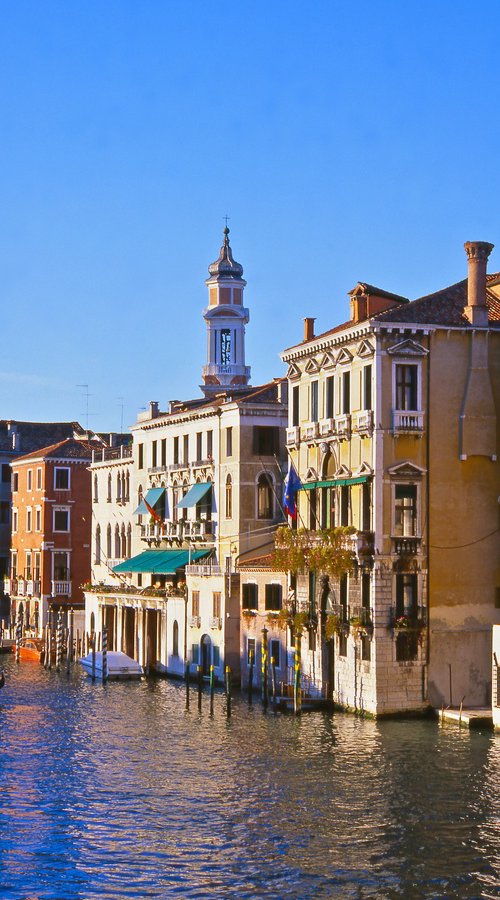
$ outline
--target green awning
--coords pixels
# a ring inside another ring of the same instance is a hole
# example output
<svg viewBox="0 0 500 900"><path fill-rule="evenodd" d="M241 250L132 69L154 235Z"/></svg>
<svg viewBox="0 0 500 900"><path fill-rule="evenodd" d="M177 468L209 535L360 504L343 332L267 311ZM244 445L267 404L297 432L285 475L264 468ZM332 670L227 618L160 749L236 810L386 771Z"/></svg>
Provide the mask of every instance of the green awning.
<svg viewBox="0 0 500 900"><path fill-rule="evenodd" d="M198 483L193 485L182 499L177 505L177 508L189 508L194 506L201 501L206 494L212 489L212 482L207 483Z"/></svg>
<svg viewBox="0 0 500 900"><path fill-rule="evenodd" d="M133 514L136 515L148 515L149 512L145 504L146 500L150 507L154 508L164 493L166 488L153 488L148 490L145 496L138 505Z"/></svg>
<svg viewBox="0 0 500 900"><path fill-rule="evenodd" d="M148 550L119 564L112 569L113 573L122 574L144 573L159 574L175 574L177 570L183 568L189 563L193 563L209 554L210 550L189 551L185 550Z"/></svg>
<svg viewBox="0 0 500 900"><path fill-rule="evenodd" d="M324 488L360 484L367 482L369 476L357 476L359 477L332 479L334 480L327 480L310 482L302 484L302 490L312 490L318 488Z"/></svg>

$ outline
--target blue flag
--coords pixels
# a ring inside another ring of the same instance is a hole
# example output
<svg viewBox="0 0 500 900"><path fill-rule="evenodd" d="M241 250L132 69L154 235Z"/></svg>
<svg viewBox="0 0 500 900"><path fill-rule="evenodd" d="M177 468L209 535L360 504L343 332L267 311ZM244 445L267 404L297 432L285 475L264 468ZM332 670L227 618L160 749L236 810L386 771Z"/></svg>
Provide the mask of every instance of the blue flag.
<svg viewBox="0 0 500 900"><path fill-rule="evenodd" d="M297 492L302 488L302 484L296 471L292 463L290 463L289 468L284 485L284 505L285 513L293 519L295 519L297 515L296 496Z"/></svg>

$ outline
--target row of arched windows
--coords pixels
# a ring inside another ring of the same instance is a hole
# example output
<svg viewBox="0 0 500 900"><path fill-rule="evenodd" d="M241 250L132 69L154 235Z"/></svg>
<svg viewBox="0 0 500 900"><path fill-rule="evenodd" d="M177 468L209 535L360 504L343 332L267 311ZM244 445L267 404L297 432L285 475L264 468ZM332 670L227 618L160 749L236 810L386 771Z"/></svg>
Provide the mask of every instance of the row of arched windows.
<svg viewBox="0 0 500 900"><path fill-rule="evenodd" d="M130 472L118 471L114 480L111 473L108 474L107 485L107 501L111 502L113 498L113 480L115 484L115 500L118 502L127 502L130 498ZM99 498L99 484L97 472L94 476L94 502L98 502Z"/></svg>
<svg viewBox="0 0 500 900"><path fill-rule="evenodd" d="M127 527L122 523L121 528L117 522L113 532L112 525L108 523L106 531L106 547L105 560L102 559L103 553L101 527L97 524L95 532L95 564L99 564L112 558L117 559L124 559L131 556L132 531L130 522Z"/></svg>

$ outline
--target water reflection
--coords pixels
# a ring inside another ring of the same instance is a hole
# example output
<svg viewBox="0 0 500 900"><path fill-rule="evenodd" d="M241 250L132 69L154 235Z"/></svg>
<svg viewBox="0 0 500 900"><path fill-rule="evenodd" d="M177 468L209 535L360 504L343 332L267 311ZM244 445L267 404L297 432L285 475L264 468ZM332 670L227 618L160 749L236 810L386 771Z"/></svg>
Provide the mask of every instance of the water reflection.
<svg viewBox="0 0 500 900"><path fill-rule="evenodd" d="M0 897L11 900L33 897L48 900L187 897L284 898L376 898L497 897L500 871L500 737L441 728L430 722L376 722L340 715L273 716L235 699L233 717L228 723L220 695L212 720L206 703L200 716L196 707L185 713L183 685L162 681L110 685L104 689L78 673L48 673L36 666L18 668L9 660L1 710Z"/></svg>

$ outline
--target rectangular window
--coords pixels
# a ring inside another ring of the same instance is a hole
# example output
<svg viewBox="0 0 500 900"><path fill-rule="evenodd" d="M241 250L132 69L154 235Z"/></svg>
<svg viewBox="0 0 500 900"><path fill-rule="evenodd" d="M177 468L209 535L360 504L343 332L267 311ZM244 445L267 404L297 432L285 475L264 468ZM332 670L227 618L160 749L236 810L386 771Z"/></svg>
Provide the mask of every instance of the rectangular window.
<svg viewBox="0 0 500 900"><path fill-rule="evenodd" d="M342 376L342 413L346 415L350 413L350 371L345 371Z"/></svg>
<svg viewBox="0 0 500 900"><path fill-rule="evenodd" d="M0 525L8 525L9 523L10 505L8 501L0 501Z"/></svg>
<svg viewBox="0 0 500 900"><path fill-rule="evenodd" d="M372 410L372 365L366 365L363 370L363 410Z"/></svg>
<svg viewBox="0 0 500 900"><path fill-rule="evenodd" d="M367 635L362 635L361 640L361 659L364 661L371 661L371 638Z"/></svg>
<svg viewBox="0 0 500 900"><path fill-rule="evenodd" d="M292 426L298 426L300 423L300 417L299 394L300 389L298 385L297 385L292 388Z"/></svg>
<svg viewBox="0 0 500 900"><path fill-rule="evenodd" d="M18 472L13 472L12 475L12 492L17 492L18 490L19 479Z"/></svg>
<svg viewBox="0 0 500 900"><path fill-rule="evenodd" d="M202 460L202 434L203 433L200 432L196 433L196 461L199 462Z"/></svg>
<svg viewBox="0 0 500 900"><path fill-rule="evenodd" d="M269 644L269 660L272 667L273 663L276 668L280 668L281 663L280 654L281 646L279 640L271 640Z"/></svg>
<svg viewBox="0 0 500 900"><path fill-rule="evenodd" d="M32 578L32 556L30 551L26 551L25 558L25 579L31 582Z"/></svg>
<svg viewBox="0 0 500 900"><path fill-rule="evenodd" d="M339 594L340 604L342 608L342 620L347 622L348 618L348 577L346 573L340 577L339 584Z"/></svg>
<svg viewBox="0 0 500 900"><path fill-rule="evenodd" d="M157 442L156 440L152 442L151 447L151 464L152 468L156 468L158 463L157 456Z"/></svg>
<svg viewBox="0 0 500 900"><path fill-rule="evenodd" d="M55 581L68 581L70 576L68 561L68 554L64 552L55 552L53 555L53 576Z"/></svg>
<svg viewBox="0 0 500 900"><path fill-rule="evenodd" d="M233 452L232 443L232 434L233 430L231 426L226 429L226 456L231 457Z"/></svg>
<svg viewBox="0 0 500 900"><path fill-rule="evenodd" d="M363 531L369 531L371 528L371 482L365 482L362 486L362 511L361 518Z"/></svg>
<svg viewBox="0 0 500 900"><path fill-rule="evenodd" d="M413 364L396 364L396 409L404 411L416 411L418 408L417 389L418 367Z"/></svg>
<svg viewBox="0 0 500 900"><path fill-rule="evenodd" d="M165 438L161 440L161 467L165 467L167 463L167 442L166 438Z"/></svg>
<svg viewBox="0 0 500 900"><path fill-rule="evenodd" d="M139 443L141 444L138 444L138 469L143 469L144 467L144 447L143 443Z"/></svg>
<svg viewBox="0 0 500 900"><path fill-rule="evenodd" d="M256 641L255 638L247 638L247 664L249 665L253 662L254 665L255 663Z"/></svg>
<svg viewBox="0 0 500 900"><path fill-rule="evenodd" d="M316 572L311 570L309 572L309 610L310 618L313 622L317 618L316 599Z"/></svg>
<svg viewBox="0 0 500 900"><path fill-rule="evenodd" d="M200 615L200 591L192 591L192 616L197 617Z"/></svg>
<svg viewBox="0 0 500 900"><path fill-rule="evenodd" d="M416 573L398 573L396 576L396 618L402 616L417 617L418 607L418 582Z"/></svg>
<svg viewBox="0 0 500 900"><path fill-rule="evenodd" d="M213 592L212 597L212 614L214 618L221 618L221 592Z"/></svg>
<svg viewBox="0 0 500 900"><path fill-rule="evenodd" d="M9 464L2 464L1 475L2 484L3 483L9 483L11 480L11 468Z"/></svg>
<svg viewBox="0 0 500 900"><path fill-rule="evenodd" d="M31 533L32 529L32 511L31 507L27 507L29 508L26 508L26 531Z"/></svg>
<svg viewBox="0 0 500 900"><path fill-rule="evenodd" d="M213 432L214 431L210 430L207 433L207 457L208 459L212 459L213 455Z"/></svg>
<svg viewBox="0 0 500 900"><path fill-rule="evenodd" d="M18 565L18 558L17 551L13 551L11 554L11 576L13 579L17 579Z"/></svg>
<svg viewBox="0 0 500 900"><path fill-rule="evenodd" d="M327 376L325 384L325 418L332 418L334 415L334 376Z"/></svg>
<svg viewBox="0 0 500 900"><path fill-rule="evenodd" d="M14 507L12 510L12 532L14 533L18 531L18 510Z"/></svg>
<svg viewBox="0 0 500 900"><path fill-rule="evenodd" d="M32 489L33 480L32 475L33 477L33 472L30 468L27 471L27 491L31 491Z"/></svg>
<svg viewBox="0 0 500 900"><path fill-rule="evenodd" d="M33 555L34 559L33 566L33 577L36 581L40 580L41 568L41 555L40 551L35 551Z"/></svg>
<svg viewBox="0 0 500 900"><path fill-rule="evenodd" d="M363 573L361 577L361 604L364 610L370 611L371 605L371 578L369 573Z"/></svg>
<svg viewBox="0 0 500 900"><path fill-rule="evenodd" d="M318 422L318 381L316 380L310 383L310 422Z"/></svg>
<svg viewBox="0 0 500 900"><path fill-rule="evenodd" d="M417 533L417 486L413 484L401 484L395 486L395 511L394 534L397 536L415 536Z"/></svg>
<svg viewBox="0 0 500 900"><path fill-rule="evenodd" d="M396 637L396 661L401 662L417 660L418 656L418 632L414 631L402 632L400 631Z"/></svg>
<svg viewBox="0 0 500 900"><path fill-rule="evenodd" d="M281 584L266 584L265 589L265 607L266 611L279 611L282 607L282 588Z"/></svg>
<svg viewBox="0 0 500 900"><path fill-rule="evenodd" d="M188 465L189 461L189 435L184 435L183 438L183 461L184 465Z"/></svg>
<svg viewBox="0 0 500 900"><path fill-rule="evenodd" d="M192 662L195 666L199 664L200 656L200 649L199 644L193 644L192 647L191 658Z"/></svg>
<svg viewBox="0 0 500 900"><path fill-rule="evenodd" d="M53 514L53 530L57 532L69 532L69 510L65 509L59 509L55 508Z"/></svg>
<svg viewBox="0 0 500 900"><path fill-rule="evenodd" d="M55 467L54 472L54 488L57 490L68 490L70 486L70 469L68 468Z"/></svg>
<svg viewBox="0 0 500 900"><path fill-rule="evenodd" d="M254 455L263 456L267 455L272 456L279 452L279 428L274 426L254 426L253 431L253 451Z"/></svg>
<svg viewBox="0 0 500 900"><path fill-rule="evenodd" d="M350 489L349 485L342 485L340 489L340 524L343 526L349 526L349 511Z"/></svg>
<svg viewBox="0 0 500 900"><path fill-rule="evenodd" d="M340 657L347 657L347 634L341 633L338 639L338 652Z"/></svg>
<svg viewBox="0 0 500 900"><path fill-rule="evenodd" d="M255 583L244 583L242 586L242 608L249 610L258 610L258 585Z"/></svg>
<svg viewBox="0 0 500 900"><path fill-rule="evenodd" d="M40 466L36 471L36 489L41 491L42 487L42 469Z"/></svg>
<svg viewBox="0 0 500 900"><path fill-rule="evenodd" d="M309 530L315 530L318 528L317 501L318 494L317 489L313 489L308 491L309 505Z"/></svg>
<svg viewBox="0 0 500 900"><path fill-rule="evenodd" d="M178 465L179 461L179 437L175 436L173 440L173 463Z"/></svg>

